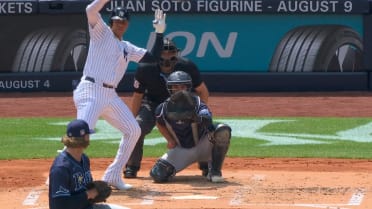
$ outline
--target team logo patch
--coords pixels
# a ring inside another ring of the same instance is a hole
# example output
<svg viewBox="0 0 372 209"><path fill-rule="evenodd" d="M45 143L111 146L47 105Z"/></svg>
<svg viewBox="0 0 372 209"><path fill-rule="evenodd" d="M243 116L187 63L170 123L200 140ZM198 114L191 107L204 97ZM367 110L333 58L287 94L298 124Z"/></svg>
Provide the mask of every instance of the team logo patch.
<svg viewBox="0 0 372 209"><path fill-rule="evenodd" d="M134 82L133 87L137 89L137 87L138 89L140 84L139 81L135 79Z"/></svg>
<svg viewBox="0 0 372 209"><path fill-rule="evenodd" d="M58 192L57 190L56 194L69 194L70 193L68 189L67 189L62 186L60 186Z"/></svg>
<svg viewBox="0 0 372 209"><path fill-rule="evenodd" d="M123 55L125 60L128 61L128 51L127 53L126 49L123 50Z"/></svg>
<svg viewBox="0 0 372 209"><path fill-rule="evenodd" d="M84 136L86 134L84 129L81 129L80 132L80 136Z"/></svg>
<svg viewBox="0 0 372 209"><path fill-rule="evenodd" d="M184 121L180 120L179 120L175 122L177 123L175 124L179 125L184 124Z"/></svg>

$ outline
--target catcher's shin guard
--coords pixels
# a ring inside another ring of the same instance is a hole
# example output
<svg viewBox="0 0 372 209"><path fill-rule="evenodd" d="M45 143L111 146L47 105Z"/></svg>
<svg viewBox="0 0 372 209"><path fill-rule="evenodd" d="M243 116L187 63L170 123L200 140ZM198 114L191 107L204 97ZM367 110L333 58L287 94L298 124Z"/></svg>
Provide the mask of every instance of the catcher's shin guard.
<svg viewBox="0 0 372 209"><path fill-rule="evenodd" d="M215 124L215 129L213 134L212 141L213 144L219 146L229 146L230 141L231 137L231 127L225 124L217 124L216 126Z"/></svg>
<svg viewBox="0 0 372 209"><path fill-rule="evenodd" d="M208 178L213 182L223 182L222 173L221 171L223 163L229 147L231 136L231 129L228 125L224 124L218 124L215 130L213 135L213 139L214 145L212 149L212 160L210 166L210 171L208 175Z"/></svg>
<svg viewBox="0 0 372 209"><path fill-rule="evenodd" d="M168 162L168 161L161 159L159 159L153 167L150 172L150 176L153 178L154 182L158 183L162 183L167 182L175 175L176 171L173 165Z"/></svg>
<svg viewBox="0 0 372 209"><path fill-rule="evenodd" d="M202 172L202 176L205 176L206 177L209 171L209 167L208 162L198 162L198 166L199 168Z"/></svg>

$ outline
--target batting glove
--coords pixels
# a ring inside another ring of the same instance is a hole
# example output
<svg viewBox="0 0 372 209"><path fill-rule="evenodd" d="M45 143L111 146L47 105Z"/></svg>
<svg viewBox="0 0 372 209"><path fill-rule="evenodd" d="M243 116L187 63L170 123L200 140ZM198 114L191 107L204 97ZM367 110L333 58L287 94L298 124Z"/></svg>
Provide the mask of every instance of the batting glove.
<svg viewBox="0 0 372 209"><path fill-rule="evenodd" d="M153 23L153 27L155 28L155 32L158 33L164 33L165 29L166 29L166 25L165 21L166 19L166 15L162 10L158 9L155 10L155 11Z"/></svg>

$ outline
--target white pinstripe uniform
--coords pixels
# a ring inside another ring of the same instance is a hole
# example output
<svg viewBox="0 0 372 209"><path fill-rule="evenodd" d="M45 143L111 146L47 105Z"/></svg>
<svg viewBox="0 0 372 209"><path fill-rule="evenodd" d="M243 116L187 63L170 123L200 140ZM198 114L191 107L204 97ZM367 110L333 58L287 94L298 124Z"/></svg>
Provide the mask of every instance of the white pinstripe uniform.
<svg viewBox="0 0 372 209"><path fill-rule="evenodd" d="M94 0L87 8L87 14L89 26L90 40L89 50L81 81L78 86L74 91L73 97L77 111L77 118L85 120L91 129L94 129L97 121L101 117L114 127L121 131L123 135L114 161L107 169L102 179L110 183L117 184L124 184L121 177L123 167L127 162L130 155L140 135L141 130L136 120L130 110L116 93L115 89L124 75L130 61L138 62L146 53L146 49L137 47L129 42L117 39L110 28L104 22L99 12L109 0ZM87 77L94 78L94 82L85 79ZM104 87L103 84L111 85L115 88Z"/></svg>

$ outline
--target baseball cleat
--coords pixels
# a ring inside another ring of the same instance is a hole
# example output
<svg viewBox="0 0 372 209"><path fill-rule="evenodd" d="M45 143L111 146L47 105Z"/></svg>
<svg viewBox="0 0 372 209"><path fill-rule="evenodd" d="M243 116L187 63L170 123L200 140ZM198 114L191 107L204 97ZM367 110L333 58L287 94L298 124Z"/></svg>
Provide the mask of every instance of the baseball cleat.
<svg viewBox="0 0 372 209"><path fill-rule="evenodd" d="M202 176L207 177L208 175L208 171L209 173L208 169L202 169Z"/></svg>
<svg viewBox="0 0 372 209"><path fill-rule="evenodd" d="M121 183L109 183L109 185L115 189L120 190L129 190L133 188L134 187L130 184L128 184L120 182Z"/></svg>
<svg viewBox="0 0 372 209"><path fill-rule="evenodd" d="M214 183L220 183L225 182L224 177L223 179L222 175L213 175L209 173L207 177L208 180Z"/></svg>
<svg viewBox="0 0 372 209"><path fill-rule="evenodd" d="M214 183L220 183L224 182L224 178L221 176L213 175L215 176L211 176L211 180L210 181Z"/></svg>
<svg viewBox="0 0 372 209"><path fill-rule="evenodd" d="M109 185L115 189L120 190L128 190L132 188L134 187L130 184L127 184L122 181L123 180L113 181L109 181L105 180Z"/></svg>
<svg viewBox="0 0 372 209"><path fill-rule="evenodd" d="M127 167L125 171L124 172L124 178L136 178L137 176L137 170L134 169L130 167Z"/></svg>

